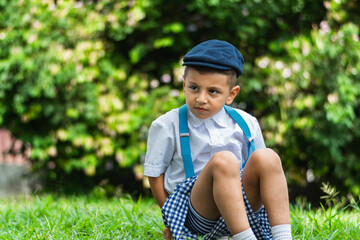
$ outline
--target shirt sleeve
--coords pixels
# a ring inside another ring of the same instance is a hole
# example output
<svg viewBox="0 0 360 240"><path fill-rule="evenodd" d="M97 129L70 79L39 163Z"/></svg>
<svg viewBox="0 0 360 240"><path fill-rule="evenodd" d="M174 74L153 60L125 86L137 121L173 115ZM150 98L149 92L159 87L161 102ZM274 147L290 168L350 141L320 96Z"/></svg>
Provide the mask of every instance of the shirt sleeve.
<svg viewBox="0 0 360 240"><path fill-rule="evenodd" d="M255 130L254 143L256 151L257 149L266 148L262 133L260 126L256 118L255 123Z"/></svg>
<svg viewBox="0 0 360 240"><path fill-rule="evenodd" d="M145 158L144 169L144 175L152 177L157 177L164 173L169 165L172 158L174 154L175 146L175 141L174 137L166 127L163 122L158 119L152 123L150 128L147 143L147 149Z"/></svg>

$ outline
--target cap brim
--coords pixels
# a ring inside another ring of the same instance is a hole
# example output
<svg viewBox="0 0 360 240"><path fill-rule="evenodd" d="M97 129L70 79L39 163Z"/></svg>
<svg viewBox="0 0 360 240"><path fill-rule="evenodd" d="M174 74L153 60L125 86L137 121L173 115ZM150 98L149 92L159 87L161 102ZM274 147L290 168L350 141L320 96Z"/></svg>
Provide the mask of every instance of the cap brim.
<svg viewBox="0 0 360 240"><path fill-rule="evenodd" d="M216 64L214 64L206 62L197 62L187 61L182 64L182 66L202 66L212 68L223 70L232 70L233 68L228 67Z"/></svg>

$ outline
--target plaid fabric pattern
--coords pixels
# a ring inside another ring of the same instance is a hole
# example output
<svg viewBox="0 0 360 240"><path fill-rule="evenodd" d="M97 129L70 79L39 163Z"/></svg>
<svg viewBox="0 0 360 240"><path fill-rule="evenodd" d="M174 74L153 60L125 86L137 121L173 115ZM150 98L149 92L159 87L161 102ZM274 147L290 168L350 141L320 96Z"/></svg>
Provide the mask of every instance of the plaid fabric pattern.
<svg viewBox="0 0 360 240"><path fill-rule="evenodd" d="M198 176L193 176L177 186L173 193L168 197L162 208L162 214L164 223L166 227L170 228L172 235L175 240L192 239L198 239L199 237L197 234L192 232L187 228L184 225L189 208L189 200L192 188ZM250 225L257 239L271 240L272 238L271 230L266 211L264 207L262 207L259 213L255 215L251 208L250 204L243 189L244 202ZM222 236L228 236L230 233L225 223L224 219L220 217L211 232L205 235L202 239L206 240L218 238Z"/></svg>

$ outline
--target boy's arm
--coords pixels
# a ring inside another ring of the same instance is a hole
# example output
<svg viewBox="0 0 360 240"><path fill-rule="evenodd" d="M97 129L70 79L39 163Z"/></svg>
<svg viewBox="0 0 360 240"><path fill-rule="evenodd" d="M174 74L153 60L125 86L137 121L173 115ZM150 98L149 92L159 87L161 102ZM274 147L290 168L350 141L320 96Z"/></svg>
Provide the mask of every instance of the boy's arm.
<svg viewBox="0 0 360 240"><path fill-rule="evenodd" d="M164 173L157 177L148 177L151 189L154 196L157 202L160 207L161 208L165 202L168 196L168 194L165 190L164 185Z"/></svg>
<svg viewBox="0 0 360 240"><path fill-rule="evenodd" d="M168 196L168 194L165 190L164 185L164 173L157 177L148 177L151 189L154 196L157 202L160 207L161 208L164 204ZM164 240L165 239L172 239L172 235L169 228L165 227L163 233Z"/></svg>

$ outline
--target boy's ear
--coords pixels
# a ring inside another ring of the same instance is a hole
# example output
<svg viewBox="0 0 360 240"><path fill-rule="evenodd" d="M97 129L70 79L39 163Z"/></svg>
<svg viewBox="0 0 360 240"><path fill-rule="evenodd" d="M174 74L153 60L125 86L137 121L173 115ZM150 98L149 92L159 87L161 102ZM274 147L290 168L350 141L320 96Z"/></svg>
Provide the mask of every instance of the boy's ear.
<svg viewBox="0 0 360 240"><path fill-rule="evenodd" d="M185 84L186 80L185 82L185 76L183 74L183 91L185 94Z"/></svg>
<svg viewBox="0 0 360 240"><path fill-rule="evenodd" d="M240 86L237 85L233 87L230 91L230 93L227 99L226 104L228 105L232 103L235 97L236 97L240 90Z"/></svg>

